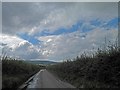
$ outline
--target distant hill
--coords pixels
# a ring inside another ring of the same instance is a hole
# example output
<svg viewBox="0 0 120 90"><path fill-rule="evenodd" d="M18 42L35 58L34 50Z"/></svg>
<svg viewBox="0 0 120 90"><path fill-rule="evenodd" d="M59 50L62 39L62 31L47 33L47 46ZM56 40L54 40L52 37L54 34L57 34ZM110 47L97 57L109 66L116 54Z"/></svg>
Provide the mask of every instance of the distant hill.
<svg viewBox="0 0 120 90"><path fill-rule="evenodd" d="M26 61L26 62L34 64L47 65L55 64L59 62L49 61Z"/></svg>

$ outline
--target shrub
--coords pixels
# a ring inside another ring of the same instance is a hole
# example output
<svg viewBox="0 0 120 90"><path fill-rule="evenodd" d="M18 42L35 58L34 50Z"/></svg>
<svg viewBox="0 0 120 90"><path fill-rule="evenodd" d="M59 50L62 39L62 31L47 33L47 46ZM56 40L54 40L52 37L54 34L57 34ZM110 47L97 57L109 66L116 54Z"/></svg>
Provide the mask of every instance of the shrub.
<svg viewBox="0 0 120 90"><path fill-rule="evenodd" d="M31 64L21 60L17 60L7 57L3 57L2 60L2 79L3 77L2 82L3 88L17 88L29 78L36 73L43 67L40 66Z"/></svg>
<svg viewBox="0 0 120 90"><path fill-rule="evenodd" d="M111 45L107 46L107 49L98 49L98 51L92 56L87 56L86 54L82 54L79 58L78 56L73 60L68 60L64 62L60 63L56 65L52 65L47 67L47 69L59 76L60 78L69 82L77 87L81 88L85 87L86 88L108 88L112 87L113 88L120 87L120 54L120 48L119 48L116 43L115 45Z"/></svg>

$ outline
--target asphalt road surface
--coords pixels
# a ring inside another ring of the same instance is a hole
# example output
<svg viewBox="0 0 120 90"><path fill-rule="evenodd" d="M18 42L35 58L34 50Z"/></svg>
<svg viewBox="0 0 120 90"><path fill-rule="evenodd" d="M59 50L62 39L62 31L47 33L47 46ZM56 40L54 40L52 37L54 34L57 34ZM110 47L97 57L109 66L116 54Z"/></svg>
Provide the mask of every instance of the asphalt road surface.
<svg viewBox="0 0 120 90"><path fill-rule="evenodd" d="M34 78L31 82L30 81L28 86L27 89L32 88L75 88L75 87L68 83L62 81L57 78L45 69L40 70L35 76Z"/></svg>

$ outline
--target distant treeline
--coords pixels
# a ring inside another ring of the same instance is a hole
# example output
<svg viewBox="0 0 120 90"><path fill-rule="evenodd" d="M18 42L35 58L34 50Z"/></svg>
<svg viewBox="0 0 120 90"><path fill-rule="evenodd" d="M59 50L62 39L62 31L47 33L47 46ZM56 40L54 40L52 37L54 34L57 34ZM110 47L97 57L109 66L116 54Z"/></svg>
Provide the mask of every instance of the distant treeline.
<svg viewBox="0 0 120 90"><path fill-rule="evenodd" d="M2 58L2 86L3 90L5 88L17 88L22 84L33 75L39 71L40 69L44 68L44 66L36 65L28 63L24 62L26 61L11 59L13 58L9 58L6 56Z"/></svg>
<svg viewBox="0 0 120 90"><path fill-rule="evenodd" d="M106 49L98 49L98 51L94 54L90 56L85 55L87 54L80 55L82 56L77 57L73 60L68 60L62 63L61 63L47 67L48 70L55 74L63 80L67 81L75 86L79 88L120 88L120 48L116 45L110 45L112 46L107 46Z"/></svg>

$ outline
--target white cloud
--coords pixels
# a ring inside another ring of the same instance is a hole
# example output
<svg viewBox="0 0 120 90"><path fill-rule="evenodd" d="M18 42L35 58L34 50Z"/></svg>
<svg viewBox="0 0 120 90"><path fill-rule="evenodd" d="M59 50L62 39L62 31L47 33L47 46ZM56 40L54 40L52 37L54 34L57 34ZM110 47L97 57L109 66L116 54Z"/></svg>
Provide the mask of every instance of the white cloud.
<svg viewBox="0 0 120 90"><path fill-rule="evenodd" d="M2 39L1 42L2 43L6 44L12 48L13 49L17 47L20 42L24 41L26 41L22 39L17 37L18 36L12 36L4 34L0 34L0 38Z"/></svg>
<svg viewBox="0 0 120 90"><path fill-rule="evenodd" d="M43 45L42 49L43 51L43 55L47 55L45 56L50 59L61 60L69 58L73 58L77 56L78 55L82 54L84 51L89 52L91 53L88 54L92 54L91 52L93 52L99 48L104 46L105 42L105 36L107 40L108 45L109 43L110 45L109 41L111 41L111 43L115 41L116 40L118 31L116 30L106 30L99 28L97 28L89 32L87 32L86 37L85 36L83 40L82 34L83 35L85 35L85 33L82 33L78 31L68 34L62 35L58 35L48 36L38 37L40 38L38 39L43 41ZM51 39L53 40L51 42L47 42L48 40L52 40Z"/></svg>
<svg viewBox="0 0 120 90"><path fill-rule="evenodd" d="M40 58L44 58L44 55L43 57L40 51L40 47L38 50L38 47L33 45L27 41L19 38L20 37L15 36L11 36L3 34L4 35L0 35L0 38L2 38L2 41L0 41L1 45L0 44L0 49L4 50L3 51L3 53L5 53L9 56L14 57L18 57L24 59L33 59Z"/></svg>
<svg viewBox="0 0 120 90"><path fill-rule="evenodd" d="M7 54L14 57L15 56L25 59L44 59L59 60L57 61L69 58L73 58L79 55L85 51L93 52L94 51L93 48L96 49L99 47L104 45L105 43L105 35L107 38L107 42L111 41L112 42L113 40L114 42L117 37L118 30L106 30L99 28L97 28L93 30L86 33L82 33L79 31L78 31L71 33L68 34L56 35L47 36L35 37L42 41L42 43L38 45L35 46L30 43L27 41L21 39L16 36L12 36L4 35L2 37L4 41L4 49L6 50ZM84 40L83 38L84 36Z"/></svg>
<svg viewBox="0 0 120 90"><path fill-rule="evenodd" d="M47 42L51 42L52 40L53 39L48 39Z"/></svg>
<svg viewBox="0 0 120 90"><path fill-rule="evenodd" d="M28 59L33 59L40 58L41 54L37 49L37 48L30 43L28 42L21 42L18 47L13 51L15 52L19 52L15 54L17 55L15 56L23 57L21 58ZM23 54L23 52L24 52L24 53Z"/></svg>

